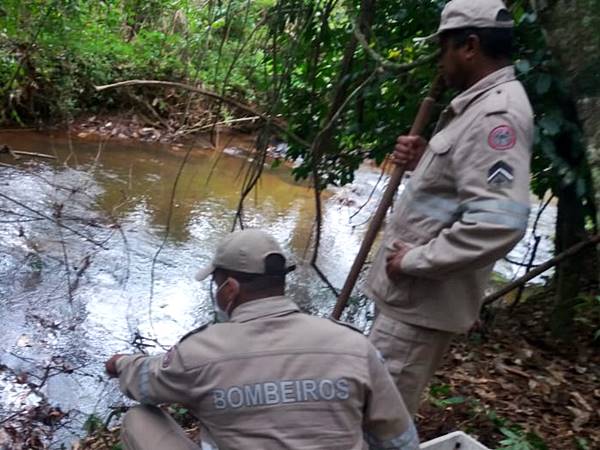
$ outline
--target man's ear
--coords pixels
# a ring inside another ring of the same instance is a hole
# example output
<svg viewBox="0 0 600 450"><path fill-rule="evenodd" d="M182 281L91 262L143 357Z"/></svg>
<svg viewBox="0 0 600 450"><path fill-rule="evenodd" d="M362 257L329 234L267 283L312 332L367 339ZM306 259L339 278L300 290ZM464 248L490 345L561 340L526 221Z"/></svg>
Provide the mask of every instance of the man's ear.
<svg viewBox="0 0 600 450"><path fill-rule="evenodd" d="M239 282L235 279L229 276L219 289L221 293L220 295L224 302L224 303L228 304L232 302L239 296L240 290L240 286Z"/></svg>
<svg viewBox="0 0 600 450"><path fill-rule="evenodd" d="M475 56L481 52L480 39L478 35L474 34L470 34L467 38L464 47L465 57L469 60L473 59Z"/></svg>

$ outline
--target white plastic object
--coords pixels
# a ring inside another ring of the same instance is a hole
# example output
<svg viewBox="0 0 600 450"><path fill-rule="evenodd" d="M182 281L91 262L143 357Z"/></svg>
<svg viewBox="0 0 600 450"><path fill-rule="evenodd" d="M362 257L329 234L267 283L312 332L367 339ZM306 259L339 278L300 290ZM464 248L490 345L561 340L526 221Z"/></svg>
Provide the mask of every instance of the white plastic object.
<svg viewBox="0 0 600 450"><path fill-rule="evenodd" d="M476 440L463 432L459 431L456 431L420 444L420 450L491 450L480 443Z"/></svg>

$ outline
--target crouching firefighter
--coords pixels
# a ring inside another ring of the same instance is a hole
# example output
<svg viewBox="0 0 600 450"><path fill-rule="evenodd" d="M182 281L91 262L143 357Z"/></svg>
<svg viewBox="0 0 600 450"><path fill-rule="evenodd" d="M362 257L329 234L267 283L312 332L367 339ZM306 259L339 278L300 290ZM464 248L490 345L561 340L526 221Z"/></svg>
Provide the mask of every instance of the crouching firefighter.
<svg viewBox="0 0 600 450"><path fill-rule="evenodd" d="M128 396L142 404L131 409L122 420L122 441L127 450L169 449L198 449L171 417L154 405L169 403L183 404L200 420L203 430L203 437L221 449L326 449L333 450L392 449L413 450L419 448L416 430L392 379L374 347L362 334L345 325L301 313L295 303L285 296L285 276L290 270L279 244L265 232L250 229L231 233L219 245L211 264L197 275L199 281L211 276L211 290L215 284L214 305L221 320L188 334L165 354L155 356L137 355L115 355L106 362L107 373L119 379L121 390Z"/></svg>

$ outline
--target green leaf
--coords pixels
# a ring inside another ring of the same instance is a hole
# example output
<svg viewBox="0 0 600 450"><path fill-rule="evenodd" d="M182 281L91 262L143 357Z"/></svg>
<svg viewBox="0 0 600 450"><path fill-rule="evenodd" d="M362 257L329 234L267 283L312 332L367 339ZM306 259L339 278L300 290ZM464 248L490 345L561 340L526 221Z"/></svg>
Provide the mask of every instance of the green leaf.
<svg viewBox="0 0 600 450"><path fill-rule="evenodd" d="M541 140L541 147L542 151L548 158L553 159L556 157L556 149L554 144L553 141L545 136L543 136Z"/></svg>
<svg viewBox="0 0 600 450"><path fill-rule="evenodd" d="M552 82L552 78L550 75L546 74L541 74L538 78L536 84L536 92L540 95L542 95L548 92L550 88Z"/></svg>
<svg viewBox="0 0 600 450"><path fill-rule="evenodd" d="M464 397L460 396L454 396L456 397L452 397L445 399L444 399L439 402L443 404L446 406L460 404L464 403L466 400Z"/></svg>
<svg viewBox="0 0 600 450"><path fill-rule="evenodd" d="M104 424L102 420L97 416L91 413L86 419L83 425L83 429L85 430L88 435L90 435L99 430L104 428Z"/></svg>
<svg viewBox="0 0 600 450"><path fill-rule="evenodd" d="M538 19L537 14L536 12L533 12L526 15L526 20L531 24L535 23L537 20Z"/></svg>
<svg viewBox="0 0 600 450"><path fill-rule="evenodd" d="M540 129L538 125L536 123L534 126L534 145L539 145L540 141L541 143L541 138Z"/></svg>
<svg viewBox="0 0 600 450"><path fill-rule="evenodd" d="M217 30L221 28L225 25L226 21L224 17L221 17L215 21L210 25L213 30Z"/></svg>
<svg viewBox="0 0 600 450"><path fill-rule="evenodd" d="M513 431L507 428L501 428L500 431L503 434L507 437L514 440L518 440L520 436Z"/></svg>
<svg viewBox="0 0 600 450"><path fill-rule="evenodd" d="M540 126L543 128L546 135L553 136L557 135L560 131L561 123L558 118L549 116L544 116L539 122Z"/></svg>
<svg viewBox="0 0 600 450"><path fill-rule="evenodd" d="M590 449L587 439L579 437L577 437L575 438L577 449L578 450L588 450Z"/></svg>
<svg viewBox="0 0 600 450"><path fill-rule="evenodd" d="M451 389L449 385L445 384L434 384L430 386L430 392L432 396L439 398L439 397L443 397L449 394Z"/></svg>
<svg viewBox="0 0 600 450"><path fill-rule="evenodd" d="M528 59L520 59L516 62L515 66L518 72L525 74L529 72L531 69L531 65Z"/></svg>

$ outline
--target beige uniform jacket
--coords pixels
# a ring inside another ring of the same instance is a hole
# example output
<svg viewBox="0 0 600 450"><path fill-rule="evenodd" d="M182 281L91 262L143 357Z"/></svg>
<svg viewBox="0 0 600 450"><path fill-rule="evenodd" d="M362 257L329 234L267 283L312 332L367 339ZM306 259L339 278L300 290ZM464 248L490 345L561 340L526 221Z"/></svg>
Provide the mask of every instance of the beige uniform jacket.
<svg viewBox="0 0 600 450"><path fill-rule="evenodd" d="M495 261L507 254L525 233L529 211L529 174L533 132L533 113L524 88L515 78L513 66L508 66L489 75L453 99L449 106L442 114L435 133L417 167L397 201L363 289L385 315L407 323L450 332L467 331L477 319L485 288ZM402 260L401 269L404 275L392 282L385 272L385 258L396 239L414 246Z"/></svg>
<svg viewBox="0 0 600 450"><path fill-rule="evenodd" d="M326 449L330 450L387 449L418 449L416 432L399 393L375 349L361 333L326 319L314 317L301 313L292 301L284 297L273 297L246 303L235 309L230 322L211 325L185 337L165 355L153 356L134 355L120 358L117 363L121 390L131 398L147 404L183 403L198 417L220 450L235 449Z"/></svg>

